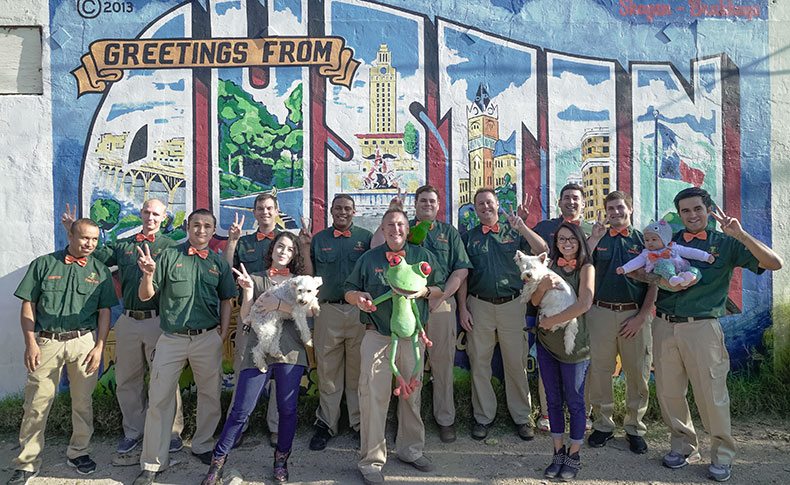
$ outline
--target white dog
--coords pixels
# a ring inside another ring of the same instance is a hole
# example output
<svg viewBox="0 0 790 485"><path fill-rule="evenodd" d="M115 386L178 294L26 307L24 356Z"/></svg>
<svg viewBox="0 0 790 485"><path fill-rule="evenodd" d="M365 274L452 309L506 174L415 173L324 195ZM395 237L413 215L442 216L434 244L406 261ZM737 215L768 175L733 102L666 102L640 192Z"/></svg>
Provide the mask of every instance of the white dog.
<svg viewBox="0 0 790 485"><path fill-rule="evenodd" d="M549 260L545 252L537 256L529 256L518 250L514 259L521 272L521 278L524 282L521 294L521 301L527 303L543 278L551 273L556 274L548 268ZM557 315L576 302L576 296L572 288L557 275L561 284L561 288L553 288L546 292L541 301L539 313L540 317ZM575 318L569 321L553 326L551 332L561 328L565 327L564 344L566 354L572 354L575 344L575 339L578 332L578 320Z"/></svg>
<svg viewBox="0 0 790 485"><path fill-rule="evenodd" d="M322 278L302 275L292 278L271 288L258 298L251 308L247 322L255 332L259 340L258 344L253 348L253 360L257 367L263 372L267 371L266 355L281 357L280 341L283 319L293 319L302 340L306 346L313 346L310 330L306 318L307 314L311 309L313 315L319 315L319 306L317 298L318 289L322 284ZM279 298L293 308L290 314L279 311L264 311L259 304L263 296L272 295Z"/></svg>

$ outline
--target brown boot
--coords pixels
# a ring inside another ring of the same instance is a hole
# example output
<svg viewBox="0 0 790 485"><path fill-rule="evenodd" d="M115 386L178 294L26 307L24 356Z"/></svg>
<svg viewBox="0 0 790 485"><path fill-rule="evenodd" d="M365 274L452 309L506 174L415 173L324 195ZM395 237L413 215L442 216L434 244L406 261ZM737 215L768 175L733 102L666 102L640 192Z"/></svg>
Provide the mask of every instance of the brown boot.
<svg viewBox="0 0 790 485"><path fill-rule="evenodd" d="M281 452L275 449L274 461L273 470L273 474L275 482L282 483L287 482L289 477L287 465L287 461L291 453L290 451L286 452Z"/></svg>
<svg viewBox="0 0 790 485"><path fill-rule="evenodd" d="M226 454L225 456L215 457L212 456L211 462L206 476L201 483L201 485L222 485L223 468L226 460Z"/></svg>

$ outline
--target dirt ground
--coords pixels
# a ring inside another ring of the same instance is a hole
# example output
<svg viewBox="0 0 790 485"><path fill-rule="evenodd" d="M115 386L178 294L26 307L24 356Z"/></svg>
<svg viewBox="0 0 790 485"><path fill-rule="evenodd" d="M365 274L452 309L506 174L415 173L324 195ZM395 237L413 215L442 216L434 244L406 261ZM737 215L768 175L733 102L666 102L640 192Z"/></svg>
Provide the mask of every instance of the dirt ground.
<svg viewBox="0 0 790 485"><path fill-rule="evenodd" d="M460 428L458 440L450 445L441 443L433 428L429 427L426 442L426 454L435 462L436 470L431 473L421 473L398 461L392 452L392 434L387 435L390 448L389 460L383 470L388 483L409 484L465 484L486 483L507 485L514 484L548 483L542 477L542 470L550 461L551 450L550 437L542 432L531 442L523 442L504 424L492 430L487 441L479 442L470 439L467 428ZM708 453L708 437L703 433L702 440L703 463L672 471L661 466L660 461L668 446L668 434L662 426L654 425L647 437L650 449L646 455L635 455L630 452L621 432L602 449L582 448L583 468L577 481L581 483L625 484L630 483L712 483L705 478ZM755 420L735 424L733 432L739 449L730 483L759 484L790 484L790 420ZM363 483L356 469L357 453L352 435L343 434L332 440L325 451L315 452L308 449L311 430L302 427L297 434L289 467L291 483L316 484L352 484ZM93 457L99 466L96 473L84 478L65 464L66 439L50 439L45 449L43 467L38 477L31 481L31 485L94 484L131 484L139 472L139 466L113 466L115 439L95 440ZM271 476L272 449L263 435L253 435L229 457L224 483L273 483ZM156 484L199 484L207 468L185 449L172 456L178 463L159 475ZM0 462L8 465L18 449L15 436L4 436L0 442ZM0 480L6 481L13 470L4 467Z"/></svg>

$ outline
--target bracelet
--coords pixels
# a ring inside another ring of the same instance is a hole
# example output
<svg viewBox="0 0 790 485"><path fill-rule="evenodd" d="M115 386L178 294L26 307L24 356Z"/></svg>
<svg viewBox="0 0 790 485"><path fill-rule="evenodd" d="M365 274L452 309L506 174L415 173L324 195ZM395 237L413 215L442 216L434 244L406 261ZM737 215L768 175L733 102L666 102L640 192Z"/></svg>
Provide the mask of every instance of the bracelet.
<svg viewBox="0 0 790 485"><path fill-rule="evenodd" d="M426 287L427 291L426 296L425 294L425 299L430 299L430 294L431 296L432 291L430 287Z"/></svg>
<svg viewBox="0 0 790 485"><path fill-rule="evenodd" d="M278 304L276 310L279 311L280 309L280 308L282 301L281 299L278 299Z"/></svg>

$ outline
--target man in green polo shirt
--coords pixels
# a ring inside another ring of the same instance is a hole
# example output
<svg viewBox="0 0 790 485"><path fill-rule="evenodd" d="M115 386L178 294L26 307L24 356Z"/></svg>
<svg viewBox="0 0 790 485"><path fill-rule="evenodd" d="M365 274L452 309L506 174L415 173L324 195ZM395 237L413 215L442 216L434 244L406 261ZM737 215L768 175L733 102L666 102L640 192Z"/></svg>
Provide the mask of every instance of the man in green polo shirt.
<svg viewBox="0 0 790 485"><path fill-rule="evenodd" d="M19 434L20 452L13 462L14 472L8 484L23 485L40 470L46 423L64 365L68 374L72 411L72 435L67 450L68 464L83 475L95 472L96 465L89 456L93 424L92 394L97 381L97 374L109 329L110 309L117 301L110 273L106 266L91 256L97 245L99 234L99 227L89 219L77 219L70 227L67 249L37 258L32 262L14 294L22 300L21 324L25 345L25 363L28 373L24 394L24 413Z"/></svg>
<svg viewBox="0 0 790 485"><path fill-rule="evenodd" d="M196 431L192 439L192 453L206 464L210 463L214 443L213 436L220 419L220 388L222 380L222 343L228 332L232 299L238 294L228 263L207 247L215 232L216 220L213 214L205 209L198 209L190 214L187 221L188 242L164 251L156 263L148 247L144 250L138 249L138 264L143 274L140 281L138 297L145 302L159 294L161 327L164 332L157 342L149 391L149 405L146 416L141 464L142 472L135 481L135 485L146 485L152 483L157 472L167 468L169 461L169 439L175 411L174 394L182 368L189 361L198 390Z"/></svg>
<svg viewBox="0 0 790 485"><path fill-rule="evenodd" d="M391 342L390 321L392 309L392 299L387 300L376 307L372 304L373 300L391 289L383 278L394 256L402 257L410 264L425 261L433 268L437 263L431 252L419 246L408 244L406 240L409 229L408 216L401 209L390 209L382 217L382 226L385 243L367 252L360 257L344 285L346 302L356 306L362 311L360 318L366 329L361 345L361 358L359 388L361 456L358 466L365 483L384 483L384 477L381 470L386 462L387 452L385 433L387 411L392 393L392 374L389 363L389 347ZM396 441L398 459L425 473L434 469L433 464L423 453L425 441L424 425L420 413L421 387L416 387L407 399L398 398L398 431ZM411 379L415 363L411 339L402 339L397 349L396 362L406 381ZM435 281L433 270L428 277L426 290L415 296L422 323L427 321L429 312L428 298L443 293L442 284ZM422 366L417 371L419 377L422 373Z"/></svg>
<svg viewBox="0 0 790 485"><path fill-rule="evenodd" d="M499 203L493 189L481 188L474 194L474 205L480 224L462 236L467 252L473 266L465 283L460 286L458 292L459 318L467 336L467 353L469 357L472 376L472 401L474 420L471 435L476 440L485 439L496 414L497 403L491 380L492 373L491 362L496 344L499 343L503 363L508 410L517 428L517 434L524 440L534 439L531 399L524 360L527 350L526 334L524 330L525 304L518 301L523 284L514 257L517 250L540 253L546 245L540 236L528 228L517 214L508 214L507 222L499 222Z"/></svg>
<svg viewBox="0 0 790 485"><path fill-rule="evenodd" d="M685 228L674 236L675 243L706 251L716 257L713 263L690 261L701 273L699 281L686 289L673 293L660 289L656 305L657 311L653 326L653 345L657 394L664 421L671 431L671 451L663 457L663 464L670 468L680 468L700 459L697 436L691 418L686 396L689 380L693 388L695 401L703 423L711 437L711 464L708 469L708 477L716 481L724 481L730 479L732 462L736 452L731 430L729 399L726 381L730 363L719 318L724 316L729 287L734 268L739 267L761 274L766 270L780 270L784 262L775 252L744 230L738 220L723 213L713 202L708 191L693 187L680 191L673 200ZM720 224L722 232L707 229L709 215Z"/></svg>
<svg viewBox="0 0 790 485"><path fill-rule="evenodd" d="M644 246L643 234L631 226L632 202L630 195L620 191L612 191L604 199L609 228L605 227L603 217L595 223L592 236L588 239L588 246L592 249L596 278L594 304L586 315L590 341L591 362L586 386L595 417L594 430L587 439L591 447L602 447L612 438L615 425L613 420L614 406L612 380L618 353L626 381L626 411L624 426L630 450L638 454L646 453L648 448L643 437L647 429L643 419L648 407L652 341L650 324L658 288L615 273L616 269L640 254Z"/></svg>
<svg viewBox="0 0 790 485"><path fill-rule="evenodd" d="M144 202L140 212L142 225L141 232L132 236L108 243L96 249L93 256L109 267L117 266L121 287L124 310L115 323L114 327L116 342L115 359L116 395L122 415L123 436L116 447L119 454L129 453L142 442L147 402L145 378L146 370L150 369L156 343L162 332L158 315L159 302L156 296L145 303L138 298L139 283L142 273L137 264L137 248L147 244L153 258L157 259L162 251L177 244L173 239L161 235L159 231L166 214L165 204L155 198ZM176 412L170 442L170 452L178 452L183 446L180 436L183 427L183 420L180 391L176 390ZM60 221L68 232L75 216L68 204Z"/></svg>
<svg viewBox="0 0 790 485"><path fill-rule="evenodd" d="M316 275L324 279L318 295L321 308L320 316L315 316L314 344L318 377L319 406L316 411L315 432L309 444L310 450L323 450L331 437L337 434L343 395L345 395L350 427L358 434L360 417L358 390L360 367L360 347L365 329L360 323L359 309L345 301L343 285L360 256L370 248L371 232L353 224L355 209L354 199L345 194L338 194L333 199L330 210L334 224L315 235L312 239L310 255Z"/></svg>

